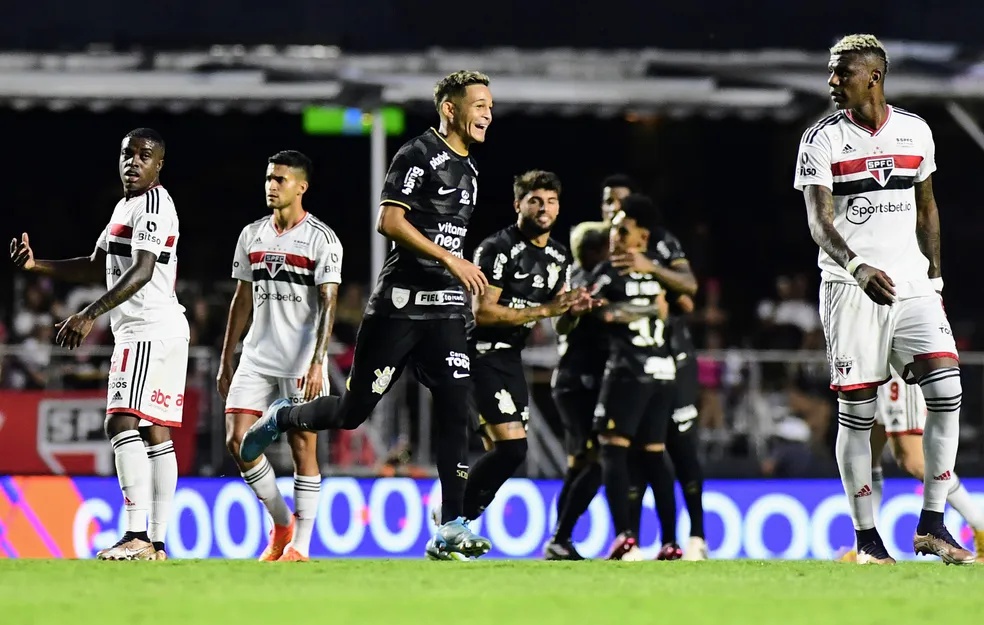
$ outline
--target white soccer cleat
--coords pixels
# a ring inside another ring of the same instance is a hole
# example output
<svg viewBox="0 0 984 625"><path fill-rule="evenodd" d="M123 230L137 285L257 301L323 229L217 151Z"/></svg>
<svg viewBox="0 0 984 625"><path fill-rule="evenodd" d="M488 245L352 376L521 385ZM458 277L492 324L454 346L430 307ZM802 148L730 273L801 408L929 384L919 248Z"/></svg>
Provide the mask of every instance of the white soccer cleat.
<svg viewBox="0 0 984 625"><path fill-rule="evenodd" d="M707 543L703 538L693 536L689 538L682 560L687 561L703 561L709 559Z"/></svg>

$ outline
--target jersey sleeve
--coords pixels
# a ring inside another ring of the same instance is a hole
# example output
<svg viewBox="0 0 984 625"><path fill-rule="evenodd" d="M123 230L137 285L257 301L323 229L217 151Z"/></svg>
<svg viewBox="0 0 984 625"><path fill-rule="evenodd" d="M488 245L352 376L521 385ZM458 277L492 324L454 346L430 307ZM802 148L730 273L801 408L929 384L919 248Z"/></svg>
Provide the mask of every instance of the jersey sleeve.
<svg viewBox="0 0 984 625"><path fill-rule="evenodd" d="M491 237L484 240L476 249L472 260L482 271L491 286L502 289L504 285L504 278L506 274L506 267L509 262L508 251L501 238Z"/></svg>
<svg viewBox="0 0 984 625"><path fill-rule="evenodd" d="M658 241L655 247L651 252L654 260L668 267L687 259L681 243L677 237L670 233L666 232L661 240Z"/></svg>
<svg viewBox="0 0 984 625"><path fill-rule="evenodd" d="M152 190L146 193L147 202L145 207L134 209L131 215L131 225L132 230L131 249L134 253L139 250L148 251L158 258L170 247L174 245L174 238L172 234L176 229L177 218L173 207L168 200L161 202L159 195Z"/></svg>
<svg viewBox="0 0 984 625"><path fill-rule="evenodd" d="M404 147L394 156L386 175L380 200L380 204L395 204L410 210L419 208L423 192L423 188L428 176L428 163L422 150L411 144Z"/></svg>
<svg viewBox="0 0 984 625"><path fill-rule="evenodd" d="M794 181L794 188L802 192L807 186L814 185L822 186L833 190L833 180L831 166L831 144L829 136L821 130L814 127L806 131L802 138L797 159Z"/></svg>
<svg viewBox="0 0 984 625"><path fill-rule="evenodd" d="M252 273L251 262L249 256L248 244L250 236L249 228L244 228L240 235L235 249L231 277L238 280L252 282Z"/></svg>
<svg viewBox="0 0 984 625"><path fill-rule="evenodd" d="M935 150L935 143L931 129L927 125L926 129L925 144L925 151L923 160L916 174L915 182L920 183L926 180L936 171Z"/></svg>
<svg viewBox="0 0 984 625"><path fill-rule="evenodd" d="M106 225L98 237L96 244L96 247L104 251L108 251L108 239L109 225Z"/></svg>
<svg viewBox="0 0 984 625"><path fill-rule="evenodd" d="M332 284L341 284L342 280L341 273L342 269L343 251L342 245L338 239L333 235L329 238L325 238L321 243L315 267L315 285Z"/></svg>

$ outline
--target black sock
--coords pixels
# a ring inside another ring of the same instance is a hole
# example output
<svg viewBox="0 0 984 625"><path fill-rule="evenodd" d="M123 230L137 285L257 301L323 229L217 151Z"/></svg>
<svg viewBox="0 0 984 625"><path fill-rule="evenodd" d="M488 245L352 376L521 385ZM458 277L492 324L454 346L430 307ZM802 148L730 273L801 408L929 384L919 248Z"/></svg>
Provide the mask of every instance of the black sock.
<svg viewBox="0 0 984 625"><path fill-rule="evenodd" d="M703 487L703 476L699 456L697 430L696 426L684 433L672 432L667 447L676 474L683 491L683 495L691 523L690 536L704 538L704 514L702 501ZM676 428L675 424L671 424L670 428Z"/></svg>
<svg viewBox="0 0 984 625"><path fill-rule="evenodd" d="M703 485L702 481L695 481L683 483L683 495L691 522L690 536L695 537L704 538L704 514L702 501L703 491Z"/></svg>
<svg viewBox="0 0 984 625"><path fill-rule="evenodd" d="M601 463L603 480L607 499L616 535L626 532L632 531L629 504L628 448L611 445L602 445L601 450Z"/></svg>
<svg viewBox="0 0 984 625"><path fill-rule="evenodd" d="M152 544L156 552L157 551L165 551L165 545L163 541L156 541L152 542Z"/></svg>
<svg viewBox="0 0 984 625"><path fill-rule="evenodd" d="M600 464L592 462L583 467L581 472L570 487L565 507L559 512L557 529L554 535L554 541L560 543L568 541L579 518L584 514L602 484L602 470Z"/></svg>
<svg viewBox="0 0 984 625"><path fill-rule="evenodd" d="M466 519L471 520L477 519L494 498L496 493L505 481L511 477L525 460L528 447L527 440L523 438L494 442L492 449L479 458L470 470L464 494L464 503L463 512Z"/></svg>
<svg viewBox="0 0 984 625"><path fill-rule="evenodd" d="M558 519L567 503L568 496L573 483L581 473L584 467L581 463L575 463L575 465L568 468L563 481L562 487L558 495L556 504Z"/></svg>
<svg viewBox="0 0 984 625"><path fill-rule="evenodd" d="M437 468L442 490L442 501L441 524L447 523L463 515L463 501L466 485L469 478L468 459L468 443L470 434L468 404L469 386L452 384L432 389L433 411L437 429L435 447Z"/></svg>
<svg viewBox="0 0 984 625"><path fill-rule="evenodd" d="M337 416L340 398L335 396L325 396L300 405L281 408L277 413L277 426L280 431L287 431L291 429L298 429L316 431L336 428L342 425L337 420Z"/></svg>
<svg viewBox="0 0 984 625"><path fill-rule="evenodd" d="M935 530L940 526L943 525L944 519L944 513L930 511L923 509L920 514L919 520L917 525L916 534L925 535Z"/></svg>
<svg viewBox="0 0 984 625"><path fill-rule="evenodd" d="M646 452L643 457L642 466L648 481L653 490L656 510L660 522L661 540L663 544L676 543L676 523L677 513L675 495L675 486L673 476L662 452Z"/></svg>
<svg viewBox="0 0 984 625"><path fill-rule="evenodd" d="M123 538L128 541L130 540L137 539L150 543L151 542L148 535L147 531L136 532L126 531Z"/></svg>
<svg viewBox="0 0 984 625"><path fill-rule="evenodd" d="M875 528L870 528L872 529L855 530L856 534L857 546L858 550L874 542L878 543L882 543L880 536Z"/></svg>
<svg viewBox="0 0 984 625"><path fill-rule="evenodd" d="M639 537L641 530L641 522L643 499L647 489L647 478L641 467L643 452L640 448L629 448L627 459L628 465L629 488L628 492L629 502L630 526L635 535Z"/></svg>

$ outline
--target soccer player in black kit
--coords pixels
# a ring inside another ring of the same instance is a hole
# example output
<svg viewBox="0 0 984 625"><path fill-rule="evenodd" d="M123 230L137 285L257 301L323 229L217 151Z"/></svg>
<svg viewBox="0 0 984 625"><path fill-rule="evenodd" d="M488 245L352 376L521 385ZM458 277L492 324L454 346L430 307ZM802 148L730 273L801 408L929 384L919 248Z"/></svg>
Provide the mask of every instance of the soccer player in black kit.
<svg viewBox="0 0 984 625"><path fill-rule="evenodd" d="M666 334L665 322L669 313L665 289L653 274L621 271L609 260L597 265L591 276L591 294L608 302L598 313L606 324L610 350L598 403L594 413L594 429L598 433L603 480L616 534L608 559L640 559L629 503L629 476L630 448L634 447L644 450L639 459L641 472L655 493L665 492L668 483L672 492L672 475L663 455L668 425L673 409L676 366ZM610 234L610 247L613 257L647 249L650 237L658 228L658 214L651 200L642 195L633 195L622 200L620 211L613 216Z"/></svg>
<svg viewBox="0 0 984 625"><path fill-rule="evenodd" d="M475 301L475 328L469 341L471 365L480 425L491 447L471 468L464 498L464 517L469 520L475 520L492 501L501 485L515 473L526 457L529 400L521 353L532 329L541 319L557 318L558 332L566 332L577 324L579 316L591 310L594 302L583 288L570 290L569 286L571 259L565 246L549 236L559 211L560 179L551 172L532 170L514 179L514 207L518 214L517 222L485 239L476 249L473 259L490 282L484 294Z"/></svg>
<svg viewBox="0 0 984 625"><path fill-rule="evenodd" d="M430 129L405 144L393 158L383 188L377 230L394 242L371 296L358 333L351 376L342 397L324 397L295 408L278 399L246 434L239 451L244 462L256 457L283 432L296 428L305 430L354 429L364 422L408 363L412 363L419 380L432 391L437 429L437 466L442 488L441 526L427 546L427 555L434 559L461 560L486 554L491 547L488 540L470 532L462 511L465 484L468 478L467 449L469 430L467 405L472 383L465 326L469 312L465 289L479 298L489 284L480 269L463 257L463 243L478 194L478 170L468 151L471 144L483 142L492 119L492 99L487 75L459 70L436 84L434 99L441 121L439 130Z"/></svg>

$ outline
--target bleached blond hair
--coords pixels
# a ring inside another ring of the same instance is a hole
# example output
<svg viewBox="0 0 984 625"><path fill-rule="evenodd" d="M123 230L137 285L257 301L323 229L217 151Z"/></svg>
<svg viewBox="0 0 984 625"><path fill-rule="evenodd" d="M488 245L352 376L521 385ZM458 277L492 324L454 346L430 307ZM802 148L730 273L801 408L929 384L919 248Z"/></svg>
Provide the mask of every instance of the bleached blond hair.
<svg viewBox="0 0 984 625"><path fill-rule="evenodd" d="M889 61L887 53L884 46L877 37L871 34L851 34L843 37L836 44L830 48L830 55L836 55L849 53L870 54L875 56L883 61L885 68L885 74L888 71Z"/></svg>
<svg viewBox="0 0 984 625"><path fill-rule="evenodd" d="M441 80L435 85L434 92L434 104L439 112L442 104L447 100L460 98L465 94L467 87L476 84L488 86L490 82L489 76L483 73L476 71L461 70L448 75Z"/></svg>

